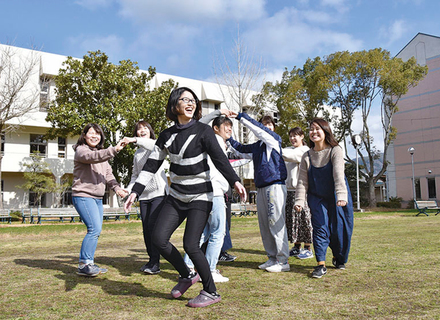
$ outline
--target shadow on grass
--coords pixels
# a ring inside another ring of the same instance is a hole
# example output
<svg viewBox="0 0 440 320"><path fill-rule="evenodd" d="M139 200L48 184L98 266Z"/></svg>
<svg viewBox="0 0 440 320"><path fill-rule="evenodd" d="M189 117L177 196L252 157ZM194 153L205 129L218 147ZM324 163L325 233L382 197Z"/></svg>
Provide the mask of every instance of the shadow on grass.
<svg viewBox="0 0 440 320"><path fill-rule="evenodd" d="M167 299L171 299L170 294L146 288L142 283L136 282L118 281L109 279L107 274L103 274L96 277L85 277L77 275L77 257L69 256L58 256L57 259L15 259L14 261L16 264L39 269L61 271L63 274L55 274L54 277L64 281L66 291L74 290L77 285L84 284L90 284L101 287L103 291L111 295L130 295L144 297L151 297ZM133 261L137 258L133 257L119 257L121 258L100 257L99 262L107 266L112 266L119 270L121 275L129 276L135 273L127 270L132 270L134 265L138 265ZM161 265L161 272L158 276L177 282L177 276L176 272L171 273L167 270L175 271L170 264L166 263ZM152 275L145 275L146 278Z"/></svg>
<svg viewBox="0 0 440 320"><path fill-rule="evenodd" d="M219 261L219 265L226 266L234 268L253 269L259 269L258 266L263 263L267 261L267 258L263 251L261 257L261 261L257 262L253 261L242 261L239 256L235 261L231 262L227 262ZM313 267L302 262L304 261L294 258L289 259L290 268L289 272L307 275L309 275L313 269ZM245 251L249 251L247 250L234 250L234 252ZM265 272L264 269L260 271Z"/></svg>

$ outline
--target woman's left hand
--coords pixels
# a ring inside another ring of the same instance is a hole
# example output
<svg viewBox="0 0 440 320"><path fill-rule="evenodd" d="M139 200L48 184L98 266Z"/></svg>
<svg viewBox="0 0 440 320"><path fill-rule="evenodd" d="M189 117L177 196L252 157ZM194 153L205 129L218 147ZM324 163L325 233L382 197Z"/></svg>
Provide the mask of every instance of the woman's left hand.
<svg viewBox="0 0 440 320"><path fill-rule="evenodd" d="M343 200L339 200L338 202L337 200L337 206L346 206L347 204L347 202Z"/></svg>
<svg viewBox="0 0 440 320"><path fill-rule="evenodd" d="M246 202L247 196L246 190L244 186L238 181L236 181L234 185L235 190L239 193L240 197L242 202Z"/></svg>

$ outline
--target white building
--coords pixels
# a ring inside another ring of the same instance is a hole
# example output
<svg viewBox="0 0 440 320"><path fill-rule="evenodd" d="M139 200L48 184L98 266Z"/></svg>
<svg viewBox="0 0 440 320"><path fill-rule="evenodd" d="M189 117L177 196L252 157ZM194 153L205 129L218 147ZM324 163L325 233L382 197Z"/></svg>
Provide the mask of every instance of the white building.
<svg viewBox="0 0 440 320"><path fill-rule="evenodd" d="M4 208L21 208L28 207L33 204L33 195L28 191L16 187L25 183L23 176L23 163L30 160L30 153L37 150L43 155L58 182L72 174L74 153L72 146L77 142L77 137L62 138L46 141L43 136L51 126L45 119L47 114L44 108L47 102L54 99L54 83L46 80L56 75L67 57L59 55L4 45L0 44L0 56L6 49L15 54L14 60L19 67L22 60L31 57L37 57L39 60L27 86L30 91L39 90L39 101L36 101L33 110L20 119L16 118L6 123L8 127L15 126L14 130L2 134L1 149L3 156L1 171L2 195ZM221 88L218 84L162 74L158 74L152 79L151 88L159 87L162 82L171 78L181 86L192 88L202 102L203 111L204 115L216 109L228 107L238 112L238 107L226 86ZM249 189L254 189L252 175L252 165L248 164L243 170L245 186ZM52 207L56 205L57 201L55 194L46 195L41 206L45 207ZM117 206L116 196L111 194L104 199L104 203L109 206ZM64 198L63 205L70 205L68 192ZM250 94L245 104L245 106L252 107ZM237 137L238 124L234 124L234 136ZM0 90L6 80L0 76ZM254 138L249 136L250 142Z"/></svg>

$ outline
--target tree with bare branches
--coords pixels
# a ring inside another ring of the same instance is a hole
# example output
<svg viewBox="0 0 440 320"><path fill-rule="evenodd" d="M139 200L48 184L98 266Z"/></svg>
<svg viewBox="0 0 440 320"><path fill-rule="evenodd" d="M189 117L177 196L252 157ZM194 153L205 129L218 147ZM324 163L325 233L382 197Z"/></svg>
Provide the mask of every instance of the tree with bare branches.
<svg viewBox="0 0 440 320"><path fill-rule="evenodd" d="M33 50L29 50L24 54L19 54L16 47L0 44L0 131L2 135L15 129L17 125L21 123L25 115L37 110L40 90L38 76L40 57L37 51ZM1 164L4 155L0 152L0 181L1 179ZM0 208L3 208L3 203L0 199ZM37 81L33 81L36 77ZM0 192L4 191L0 189Z"/></svg>
<svg viewBox="0 0 440 320"><path fill-rule="evenodd" d="M221 57L217 56L214 62L214 72L216 80L222 94L224 103L228 109L240 112L246 112L250 114L259 115L262 110L251 103L253 94L261 87L264 81L264 76L262 75L263 67L263 62L262 58L249 53L240 36L240 31L238 26L237 37L234 41L234 46L231 51L231 55L227 55L222 51ZM238 135L237 140L243 143L247 143L247 136L243 131L241 124L238 127ZM237 105L240 110L235 110Z"/></svg>

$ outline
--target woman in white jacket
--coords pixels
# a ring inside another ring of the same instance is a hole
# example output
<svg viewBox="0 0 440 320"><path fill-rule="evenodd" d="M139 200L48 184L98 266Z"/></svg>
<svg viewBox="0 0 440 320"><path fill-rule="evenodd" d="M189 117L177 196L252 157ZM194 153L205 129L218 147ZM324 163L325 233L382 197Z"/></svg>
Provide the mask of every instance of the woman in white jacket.
<svg viewBox="0 0 440 320"><path fill-rule="evenodd" d="M155 175L152 183L148 185L139 197L140 208L143 230L143 235L146 248L150 261L141 267L141 271L147 274L156 274L160 272L160 254L158 250L152 243L151 237L153 228L157 219L158 214L163 206L165 198L168 193L168 184L166 175L163 166ZM151 153L156 142L154 132L151 126L148 122L141 120L136 123L133 133L134 138L129 138L139 146L134 156L131 180L127 189L131 190L143 167Z"/></svg>
<svg viewBox="0 0 440 320"><path fill-rule="evenodd" d="M286 181L287 191L286 208L285 206L286 216L286 221L288 240L295 245L290 251L290 255L301 259L312 258L313 254L311 250L312 234L312 230L310 209L306 205L301 212L294 211L295 193L299 171L299 167L303 154L309 150L309 148L304 141L304 133L300 127L294 127L289 132L289 139L292 144L292 147L283 148L282 153L286 164L288 177ZM304 249L301 249L301 243L304 243Z"/></svg>

